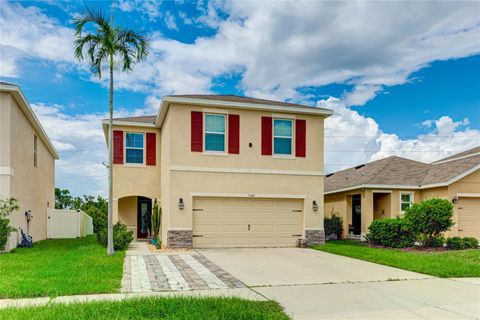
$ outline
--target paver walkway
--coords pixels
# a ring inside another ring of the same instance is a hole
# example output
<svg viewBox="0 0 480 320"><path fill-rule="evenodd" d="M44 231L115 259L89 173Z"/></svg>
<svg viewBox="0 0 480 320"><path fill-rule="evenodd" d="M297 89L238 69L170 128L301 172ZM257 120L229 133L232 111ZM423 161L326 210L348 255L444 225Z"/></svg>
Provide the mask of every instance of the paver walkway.
<svg viewBox="0 0 480 320"><path fill-rule="evenodd" d="M245 286L242 282L231 275L206 258L202 255L195 252L169 253L153 253L149 251L145 243L137 242L130 246L125 259L122 283L122 293L136 292L177 291L192 290L215 289L245 288Z"/></svg>

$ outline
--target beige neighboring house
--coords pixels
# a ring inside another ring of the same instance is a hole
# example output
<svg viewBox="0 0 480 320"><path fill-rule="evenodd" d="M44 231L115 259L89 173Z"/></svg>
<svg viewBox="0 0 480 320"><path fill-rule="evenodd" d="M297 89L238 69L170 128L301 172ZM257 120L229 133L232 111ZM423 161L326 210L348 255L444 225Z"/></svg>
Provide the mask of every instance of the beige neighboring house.
<svg viewBox="0 0 480 320"><path fill-rule="evenodd" d="M26 212L30 211L32 218L28 226L28 231L35 241L46 239L47 235L47 209L55 207L54 185L55 181L55 161L59 156L27 101L19 86L10 83L0 82L0 198L4 199L12 197L18 200L20 208L10 216L11 225L16 228L20 228L27 232ZM15 247L19 238L20 231L11 233L7 250Z"/></svg>
<svg viewBox="0 0 480 320"><path fill-rule="evenodd" d="M153 199L158 199L162 209L162 245L171 248L248 247L294 247L298 239L308 239L311 244L324 242L323 218L324 150L324 119L333 114L330 110L274 101L226 95L185 95L163 97L158 114L150 116L114 119L114 166L113 171L114 221L120 221L127 225L138 239L150 237L150 218ZM107 137L108 120L102 122Z"/></svg>
<svg viewBox="0 0 480 320"><path fill-rule="evenodd" d="M330 174L326 176L325 185L325 211L328 216L333 212L337 213L344 219L344 236L350 235L359 236L368 232L368 227L374 219L390 218L403 215L405 209L413 203L435 197L447 199L452 202L454 209L454 225L446 236L472 236L480 239L480 146L455 155L428 164L395 156L390 157Z"/></svg>

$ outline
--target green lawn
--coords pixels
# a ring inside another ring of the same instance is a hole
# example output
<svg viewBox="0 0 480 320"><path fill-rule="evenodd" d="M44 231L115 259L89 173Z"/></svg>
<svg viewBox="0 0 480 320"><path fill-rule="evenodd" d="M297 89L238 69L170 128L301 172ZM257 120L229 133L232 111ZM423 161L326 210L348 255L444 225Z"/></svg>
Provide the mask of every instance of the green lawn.
<svg viewBox="0 0 480 320"><path fill-rule="evenodd" d="M429 252L407 252L395 249L372 248L352 240L338 240L328 242L324 245L314 247L314 249L331 253L350 257L417 272L439 277L480 277L480 250L476 249L459 251Z"/></svg>
<svg viewBox="0 0 480 320"><path fill-rule="evenodd" d="M289 318L275 301L250 301L237 298L197 298L175 297L173 298L146 298L109 302L98 302L67 304L51 304L41 307L13 308L0 310L0 319L37 319L48 320L67 319L71 320L90 319L204 319L270 319L280 320Z"/></svg>
<svg viewBox="0 0 480 320"><path fill-rule="evenodd" d="M119 292L123 270L123 263L125 252L118 252L112 257L106 256L106 249L97 244L93 235L82 239L48 240L37 242L32 249L22 248L16 249L14 253L0 255L0 298L11 298L49 296L99 293Z"/></svg>

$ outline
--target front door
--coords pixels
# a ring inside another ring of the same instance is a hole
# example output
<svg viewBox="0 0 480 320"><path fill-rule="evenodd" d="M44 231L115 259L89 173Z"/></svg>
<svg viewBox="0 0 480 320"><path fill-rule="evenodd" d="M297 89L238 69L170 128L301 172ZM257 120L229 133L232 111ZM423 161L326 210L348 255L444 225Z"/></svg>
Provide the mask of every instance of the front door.
<svg viewBox="0 0 480 320"><path fill-rule="evenodd" d="M152 204L151 199L146 198L142 197L138 197L137 208L137 238L147 238L151 233L151 218Z"/></svg>
<svg viewBox="0 0 480 320"><path fill-rule="evenodd" d="M352 220L353 234L356 235L360 235L361 233L361 195L353 195L352 198Z"/></svg>

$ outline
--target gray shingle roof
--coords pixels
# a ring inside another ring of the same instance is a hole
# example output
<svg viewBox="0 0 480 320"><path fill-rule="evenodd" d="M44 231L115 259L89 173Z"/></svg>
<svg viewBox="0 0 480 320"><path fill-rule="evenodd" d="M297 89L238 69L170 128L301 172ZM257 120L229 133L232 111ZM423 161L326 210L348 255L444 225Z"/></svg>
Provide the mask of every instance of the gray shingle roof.
<svg viewBox="0 0 480 320"><path fill-rule="evenodd" d="M451 161L437 164L436 163L428 164L395 156L371 162L364 165L339 171L327 176L325 180L325 190L326 192L368 184L416 186L441 183L445 183L475 167L480 165L480 155L476 155L466 158L454 160L456 157L463 156L475 153L474 151L467 154L463 153L450 157Z"/></svg>
<svg viewBox="0 0 480 320"><path fill-rule="evenodd" d="M442 162L446 160L450 160L456 158L471 155L469 154L480 153L480 146L465 151L460 153L449 156L450 157L443 158L432 163Z"/></svg>
<svg viewBox="0 0 480 320"><path fill-rule="evenodd" d="M146 123L155 123L157 116L155 115L150 115L148 116L140 116L134 117L118 118L114 118L115 121L135 122Z"/></svg>

